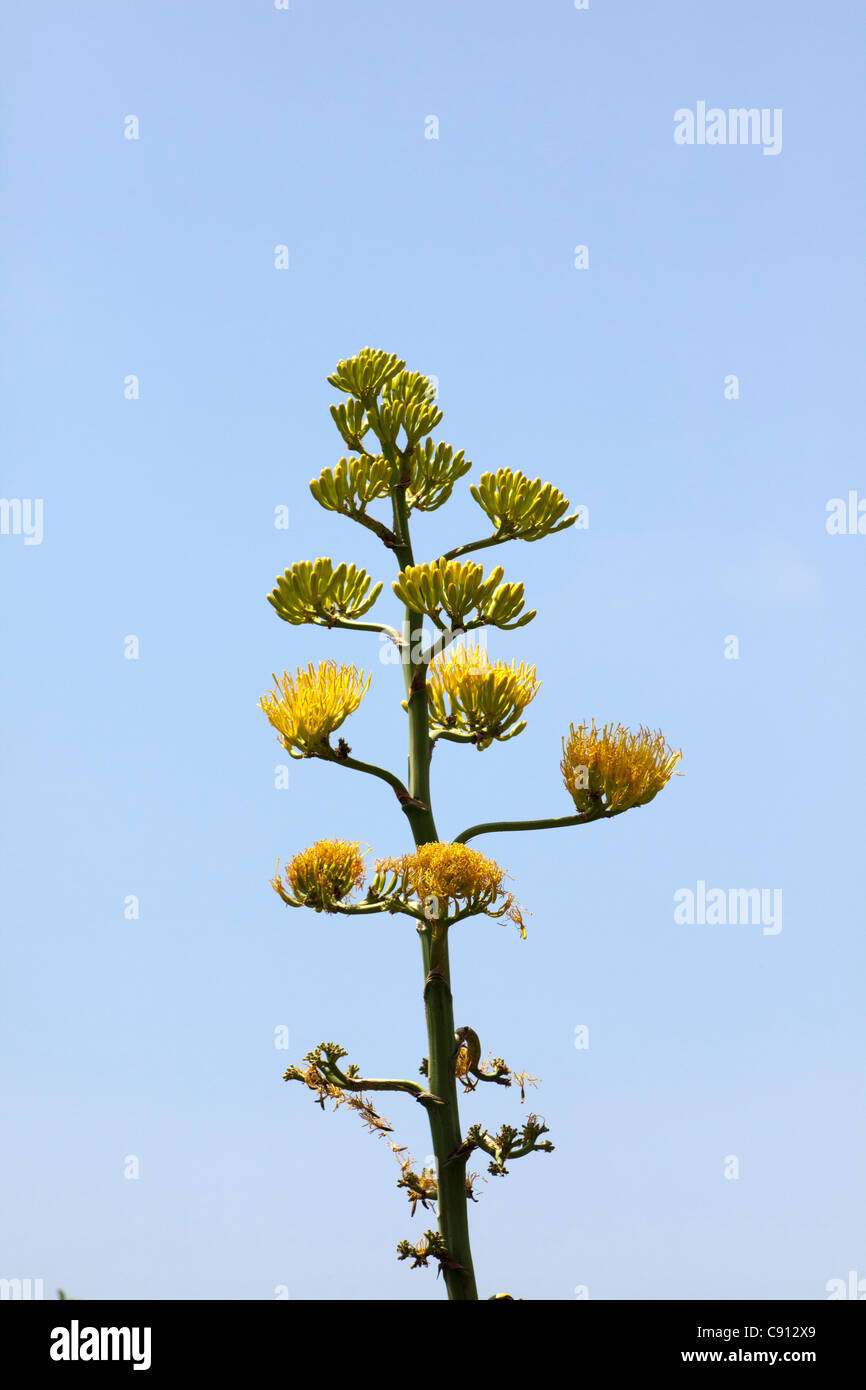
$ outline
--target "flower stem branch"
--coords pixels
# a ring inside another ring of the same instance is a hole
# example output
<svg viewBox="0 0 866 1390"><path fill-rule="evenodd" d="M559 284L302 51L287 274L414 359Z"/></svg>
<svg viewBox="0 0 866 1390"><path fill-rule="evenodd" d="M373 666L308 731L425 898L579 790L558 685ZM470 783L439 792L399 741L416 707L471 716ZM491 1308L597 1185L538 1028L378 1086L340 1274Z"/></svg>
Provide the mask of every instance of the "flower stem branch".
<svg viewBox="0 0 866 1390"><path fill-rule="evenodd" d="M335 618L327 621L316 619L313 625L350 630L368 632L375 632L387 635L400 650L403 646L403 640L401 634L394 628L387 624L372 623Z"/></svg>
<svg viewBox="0 0 866 1390"><path fill-rule="evenodd" d="M608 819L623 812L621 807L610 810L591 811L570 816L519 821L501 821L482 823L471 827L455 837L454 843L465 843L481 834L554 828L562 828L586 824L602 819Z"/></svg>
<svg viewBox="0 0 866 1390"><path fill-rule="evenodd" d="M383 543L387 549L394 550L399 546L399 540L393 531L377 520L360 511L344 511L342 514L374 533Z"/></svg>
<svg viewBox="0 0 866 1390"><path fill-rule="evenodd" d="M457 559L469 553L504 543L517 537L497 534L483 539L458 546L445 553L442 558L446 560L452 560Z"/></svg>
<svg viewBox="0 0 866 1390"><path fill-rule="evenodd" d="M425 802L413 796L411 792L397 775L376 765L353 758L347 754L342 754L337 750L330 749L326 751L318 751L315 755L324 761L329 762L374 776L390 785L414 830L415 823L426 826L430 817L429 808Z"/></svg>
<svg viewBox="0 0 866 1390"><path fill-rule="evenodd" d="M346 1075L334 1064L329 1065L320 1063L320 1069L328 1081L341 1089L356 1092L370 1091L389 1092L405 1092L426 1107L437 1107L445 1104L439 1098L411 1080L364 1078Z"/></svg>

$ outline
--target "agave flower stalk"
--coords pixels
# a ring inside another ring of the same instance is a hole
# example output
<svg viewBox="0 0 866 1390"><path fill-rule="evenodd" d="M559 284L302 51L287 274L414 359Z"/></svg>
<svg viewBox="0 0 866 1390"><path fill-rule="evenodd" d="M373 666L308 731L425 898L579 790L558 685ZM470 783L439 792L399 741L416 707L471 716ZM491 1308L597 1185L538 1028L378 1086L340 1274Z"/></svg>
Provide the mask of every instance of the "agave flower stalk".
<svg viewBox="0 0 866 1390"><path fill-rule="evenodd" d="M448 945L450 931L469 916L510 920L526 938L522 911L500 866L467 843L485 833L579 826L648 804L671 779L681 756L658 731L582 721L563 738L561 774L575 812L532 819L479 822L444 842L438 836L431 792L431 759L438 740L470 744L479 752L518 736L527 726L522 716L541 689L534 666L490 660L483 646L452 646L470 630L522 630L536 614L525 610L523 585L463 556L514 540L533 542L564 531L578 519L558 488L505 467L484 474L469 491L493 527L492 533L418 562L409 528L412 512L439 510L472 465L461 452L430 437L442 418L429 380L392 354L367 348L340 363L328 381L347 398L330 411L349 454L309 484L315 501L376 535L398 568L391 586L404 611L397 625L382 624L370 614L383 588L355 564L323 558L296 561L278 579L269 601L283 622L380 633L397 647L403 672L408 742L408 778L353 756L342 733L332 741L369 692L371 678L355 667L328 661L283 673L259 703L287 752L296 759L319 759L372 777L390 788L408 822L414 849L377 859L370 878L360 843L329 838L297 852L274 874L273 886L285 905L333 915L399 914L413 924L421 943L427 1052L419 1068L422 1080L362 1076L339 1043L321 1043L284 1074L313 1092L320 1104L353 1109L372 1132L386 1137L394 1131L372 1100L386 1091L413 1099L427 1112L436 1166L415 1172L404 1148L391 1141L411 1210L435 1211L438 1222L414 1242L401 1241L397 1256L417 1268L437 1264L450 1300L478 1300L467 1211L477 1175L467 1168L473 1153L485 1157L490 1176L507 1175L507 1162L552 1149L545 1124L533 1114L492 1134L478 1124L462 1129L457 1088L470 1095L480 1083L519 1087L521 1102L537 1078L512 1070L502 1057L483 1058L479 1035L467 1024L456 1029ZM425 623L434 625L435 641L427 646Z"/></svg>

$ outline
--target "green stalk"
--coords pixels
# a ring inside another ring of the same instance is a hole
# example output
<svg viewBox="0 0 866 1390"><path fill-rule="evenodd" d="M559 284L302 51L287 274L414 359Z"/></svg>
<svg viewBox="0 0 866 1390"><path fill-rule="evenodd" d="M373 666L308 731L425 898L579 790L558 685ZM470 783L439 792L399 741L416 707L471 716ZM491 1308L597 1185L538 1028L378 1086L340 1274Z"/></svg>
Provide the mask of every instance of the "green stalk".
<svg viewBox="0 0 866 1390"><path fill-rule="evenodd" d="M455 1035L446 927L434 942L432 924L420 929L425 984L424 997L428 1042L428 1080L431 1093L445 1103L427 1108L437 1171L439 1229L453 1267L442 1267L449 1300L476 1301L478 1297L469 1238L465 1155L453 1157L462 1145L455 1067ZM409 727L409 755L408 786L411 797L423 803L427 810L416 810L411 823L416 846L438 841L430 794L431 745L429 727L426 663L411 660L415 644L421 640L422 614L406 608L405 627L409 642L403 656ZM395 532L400 540L395 552L401 569L413 564L405 486L396 486L392 492Z"/></svg>
<svg viewBox="0 0 866 1390"><path fill-rule="evenodd" d="M443 1267L443 1274L450 1300L477 1301L478 1297L470 1246L466 1184L467 1155L454 1156L462 1145L455 1073L455 1036L446 929L440 941L430 943L430 928L423 933L425 970L432 954L436 957L436 966L427 973L424 993L428 1038L428 1078L431 1093L446 1103L441 1106L427 1108L436 1160L438 1196L439 1229L454 1268Z"/></svg>

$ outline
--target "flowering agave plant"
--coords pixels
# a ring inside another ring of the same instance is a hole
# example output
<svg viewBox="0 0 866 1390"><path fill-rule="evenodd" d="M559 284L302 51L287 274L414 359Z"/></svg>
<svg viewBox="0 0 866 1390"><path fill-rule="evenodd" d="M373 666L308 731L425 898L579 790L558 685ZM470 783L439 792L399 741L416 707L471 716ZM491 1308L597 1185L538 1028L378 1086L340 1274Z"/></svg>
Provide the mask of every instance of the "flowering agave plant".
<svg viewBox="0 0 866 1390"><path fill-rule="evenodd" d="M507 468L483 475L469 491L492 525L492 533L417 564L409 528L412 511L434 511L446 503L456 482L472 467L462 454L430 437L441 420L430 381L393 355L367 348L339 364L328 381L348 398L330 409L349 455L309 484L316 502L373 532L397 561L393 592L404 608L400 628L367 619L383 588L355 565L323 558L295 563L278 579L269 600L279 617L292 625L307 624L383 633L393 645L404 677L409 756L407 782L382 767L353 758L345 740L330 741L369 691L370 675L331 660L281 675L259 703L287 752L296 759L318 758L379 779L391 787L410 827L414 850L377 859L369 871L359 843L329 838L299 851L273 876L273 887L286 905L332 914L399 913L413 920L421 944L428 1053L420 1068L421 1081L363 1077L339 1044L322 1043L284 1073L325 1101L355 1110L372 1131L388 1136L392 1128L373 1104L378 1092L404 1093L425 1107L429 1121L436 1167L415 1172L405 1150L392 1142L413 1215L419 1204L437 1219L418 1241L401 1241L397 1256L415 1267L437 1264L450 1300L478 1300L469 1236L468 1201L474 1200L470 1156L483 1153L493 1176L507 1173L507 1162L552 1149L544 1122L530 1113L520 1128L505 1124L495 1135L476 1124L462 1132L457 1088L470 1093L480 1082L524 1088L537 1079L512 1071L501 1057L483 1057L480 1039L470 1026L455 1029L448 947L450 926L477 914L511 920L525 937L521 907L505 885L505 870L466 843L483 834L581 825L647 804L669 782L681 757L659 732L591 722L572 726L563 741L562 776L575 813L543 819L499 821L473 825L449 843L439 841L431 795L430 761L438 739L472 744L479 752L524 730L523 715L540 690L534 666L490 660L482 645L453 645L463 634L480 628L522 629L536 614L525 611L523 585L462 556L513 540L537 541L575 524L566 498L552 485Z"/></svg>

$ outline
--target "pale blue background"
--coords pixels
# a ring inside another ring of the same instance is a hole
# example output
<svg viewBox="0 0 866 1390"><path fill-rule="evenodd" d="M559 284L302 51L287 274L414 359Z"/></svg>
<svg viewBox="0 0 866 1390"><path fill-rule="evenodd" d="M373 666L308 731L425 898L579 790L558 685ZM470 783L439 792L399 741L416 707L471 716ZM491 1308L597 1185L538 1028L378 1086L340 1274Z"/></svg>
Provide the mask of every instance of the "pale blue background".
<svg viewBox="0 0 866 1390"><path fill-rule="evenodd" d="M371 537L316 507L306 483L341 454L325 378L338 359L372 343L439 377L444 437L485 469L509 465L548 477L590 510L590 530L494 552L540 613L529 629L491 638L491 652L535 661L544 684L522 738L482 754L450 745L435 755L435 804L443 837L487 816L569 813L558 770L561 733L588 715L659 726L684 752L683 773L650 808L595 827L476 841L508 867L529 917L529 939L484 918L455 930L456 1013L494 1051L545 1079L533 1100L558 1146L488 1183L472 1216L480 1290L568 1301L584 1283L593 1298L824 1298L827 1279L866 1272L863 1212L863 537L826 534L826 501L866 485L862 453L863 7L854 3L571 3L294 1L288 14L262 0L38 5L19 0L4 7L5 266L11 326L4 355L2 496L45 498L44 544L0 536L3 577L4 1277L41 1277L79 1297L250 1298L440 1298L433 1274L395 1263L395 1242L424 1230L396 1189L396 1161L349 1113L325 1116L281 1071L323 1037L340 1039L365 1071L414 1075L424 1047L417 940L400 918L352 924L285 910L267 884L276 860L326 834L360 838L380 855L407 847L407 828L387 788L333 768L293 763L290 791L273 789L280 750L256 703L273 670L333 655L373 669L373 690L347 730L355 755L405 767L400 672L379 664L376 638L284 626L264 600L275 574L294 560L332 553L390 578L390 559ZM783 151L675 146L672 113L696 103L783 109ZM672 894L697 883L783 889L783 931L676 926ZM466 481L453 505L418 526L419 557L485 533ZM491 1088L463 1103L464 1124L519 1118L519 1096ZM423 1113L400 1097L384 1109L419 1160L430 1151ZM291 507L291 531L273 529L276 505ZM125 635L139 635L140 661L123 660ZM126 374L140 376L141 400L124 400ZM590 269L573 269L575 244L590 246ZM741 399L723 399L726 374L740 376ZM741 660L723 659L726 635L739 635ZM140 141L122 138L127 114L140 117ZM290 246L291 270L273 269L278 243ZM291 1030L289 1055L272 1045L278 1024ZM123 919L129 893L140 895L141 920ZM572 1046L578 1024L590 1026L590 1051ZM123 1180L128 1154L140 1158L140 1180Z"/></svg>

